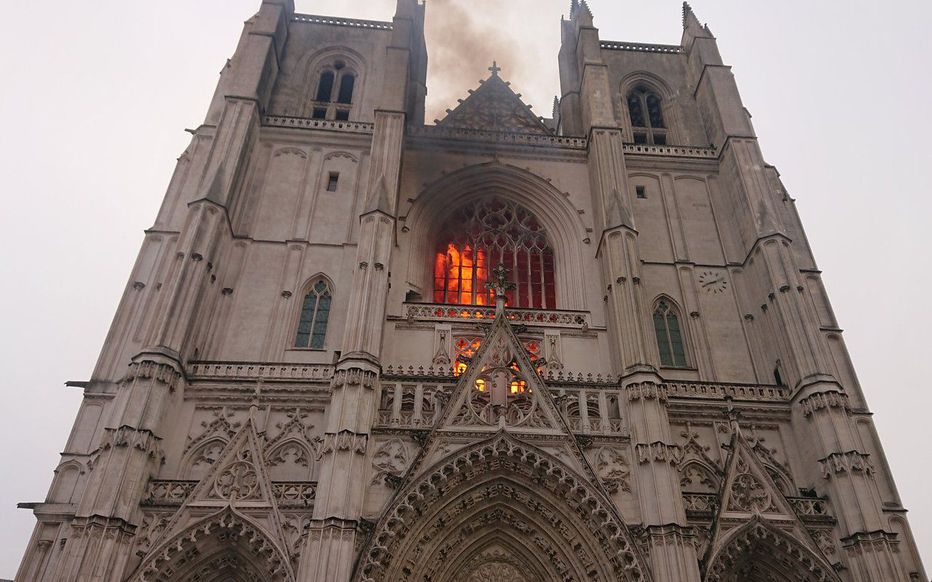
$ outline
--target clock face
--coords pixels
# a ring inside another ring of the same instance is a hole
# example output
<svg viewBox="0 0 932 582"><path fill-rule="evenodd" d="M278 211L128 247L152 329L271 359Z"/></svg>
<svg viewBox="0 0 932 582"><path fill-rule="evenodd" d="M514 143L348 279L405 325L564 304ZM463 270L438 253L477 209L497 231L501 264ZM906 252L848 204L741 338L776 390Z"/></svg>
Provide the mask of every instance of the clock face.
<svg viewBox="0 0 932 582"><path fill-rule="evenodd" d="M698 279L700 288L705 291L711 293L723 293L727 287L727 282L724 274L710 271L705 271L699 274Z"/></svg>

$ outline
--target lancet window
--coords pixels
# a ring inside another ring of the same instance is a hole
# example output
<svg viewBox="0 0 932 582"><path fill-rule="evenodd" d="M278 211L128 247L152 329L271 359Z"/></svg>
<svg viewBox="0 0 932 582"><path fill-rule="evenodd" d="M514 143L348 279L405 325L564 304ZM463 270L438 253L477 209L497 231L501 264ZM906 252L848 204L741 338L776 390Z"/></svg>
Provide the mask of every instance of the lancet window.
<svg viewBox="0 0 932 582"><path fill-rule="evenodd" d="M321 71L318 82L312 112L312 118L319 119L348 120L352 104L357 75L341 60L336 60Z"/></svg>
<svg viewBox="0 0 932 582"><path fill-rule="evenodd" d="M687 363L679 315L675 307L666 299L662 299L657 302L653 315L653 321L660 355L661 365L673 367L686 367Z"/></svg>
<svg viewBox="0 0 932 582"><path fill-rule="evenodd" d="M326 280L320 278L313 285L308 293L304 296L295 342L295 347L302 348L320 349L324 348L332 301L332 292Z"/></svg>
<svg viewBox="0 0 932 582"><path fill-rule="evenodd" d="M655 92L639 84L628 96L627 101L629 116L631 123L633 136L635 144L666 145L667 141L667 130L663 119L662 100Z"/></svg>
<svg viewBox="0 0 932 582"><path fill-rule="evenodd" d="M492 269L499 265L504 265L515 288L507 291L506 305L512 307L547 309L555 309L554 253L544 229L532 213L515 202L493 198L476 200L459 209L443 228L437 242L434 271L434 303L466 305L494 305L494 293L486 287Z"/></svg>

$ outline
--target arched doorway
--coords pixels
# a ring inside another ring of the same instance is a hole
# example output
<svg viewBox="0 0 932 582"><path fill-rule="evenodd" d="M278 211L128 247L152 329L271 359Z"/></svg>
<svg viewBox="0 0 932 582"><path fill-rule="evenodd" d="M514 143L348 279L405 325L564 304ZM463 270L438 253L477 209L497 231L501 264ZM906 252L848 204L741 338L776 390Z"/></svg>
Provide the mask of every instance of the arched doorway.
<svg viewBox="0 0 932 582"><path fill-rule="evenodd" d="M719 549L710 557L705 578L705 582L841 582L830 565L815 552L790 535L759 519L755 519L731 533Z"/></svg>
<svg viewBox="0 0 932 582"><path fill-rule="evenodd" d="M294 582L294 577L287 554L271 540L261 527L231 508L227 508L197 522L154 548L129 580L133 582Z"/></svg>
<svg viewBox="0 0 932 582"><path fill-rule="evenodd" d="M528 582L535 580L647 581L650 577L627 529L604 494L556 458L502 431L487 441L465 448L428 470L396 495L366 545L354 580L367 582L390 581L474 582L493 570L502 582Z"/></svg>

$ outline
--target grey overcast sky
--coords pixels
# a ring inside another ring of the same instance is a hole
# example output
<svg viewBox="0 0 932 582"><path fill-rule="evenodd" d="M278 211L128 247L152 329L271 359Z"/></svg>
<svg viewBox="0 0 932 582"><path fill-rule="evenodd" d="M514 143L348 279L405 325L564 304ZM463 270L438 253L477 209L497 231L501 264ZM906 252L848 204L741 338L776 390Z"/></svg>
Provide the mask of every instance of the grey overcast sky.
<svg viewBox="0 0 932 582"><path fill-rule="evenodd" d="M3 417L0 428L0 578L13 577L35 521L28 511L14 509L17 501L42 501L76 413L80 391L63 387L63 381L88 379L146 229L151 225L178 155L189 141L184 128L197 126L203 118L221 67L235 47L243 21L256 11L260 0L46 1L5 2L0 29L0 90L2 209L0 213L0 286ZM932 567L932 497L926 488L931 476L932 374L929 258L932 205L932 125L930 121L932 1L926 0L692 0L695 11L717 36L724 59L732 65L747 108L751 111L767 159L778 167L791 194L795 197L870 405L927 567ZM570 0L431 0L428 9L431 120L477 84L494 57L539 114L549 116L557 85L558 23ZM589 0L603 39L676 44L680 38L680 0ZM297 0L300 12L389 20L394 0Z"/></svg>

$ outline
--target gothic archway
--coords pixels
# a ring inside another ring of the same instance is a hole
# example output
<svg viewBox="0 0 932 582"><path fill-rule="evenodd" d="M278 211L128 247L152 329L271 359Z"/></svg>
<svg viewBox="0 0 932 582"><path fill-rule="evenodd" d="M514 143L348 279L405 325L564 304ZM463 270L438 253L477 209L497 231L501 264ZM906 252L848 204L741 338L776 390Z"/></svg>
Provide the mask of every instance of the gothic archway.
<svg viewBox="0 0 932 582"><path fill-rule="evenodd" d="M756 517L730 534L718 550L713 553L709 560L705 578L705 582L841 582L831 565L823 558L790 535Z"/></svg>
<svg viewBox="0 0 932 582"><path fill-rule="evenodd" d="M547 235L554 255L557 309L586 309L586 297L579 292L578 281L583 280L584 242L588 235L586 228L568 194L563 193L547 180L527 170L495 161L467 167L447 174L420 192L405 219L402 233L407 233L411 251L411 261L408 267L408 280L419 283L425 290L431 288L436 243L442 227L461 208L480 199L493 198L516 203L534 215Z"/></svg>
<svg viewBox="0 0 932 582"><path fill-rule="evenodd" d="M178 534L171 537L152 550L131 578L131 582L294 582L290 561L285 552L257 525L243 515L228 507L191 525Z"/></svg>
<svg viewBox="0 0 932 582"><path fill-rule="evenodd" d="M526 580L648 581L650 576L631 540L630 534L607 498L589 482L551 455L501 432L489 440L461 450L425 472L396 495L376 527L362 555L354 580L362 582L398 581L468 582L490 564L502 565L502 570L516 571ZM507 582L523 582L521 576Z"/></svg>

